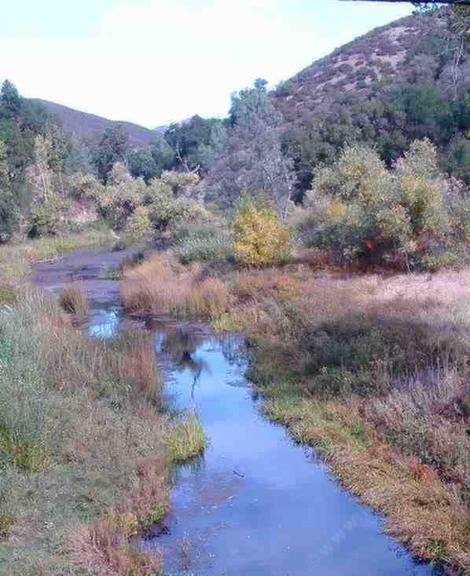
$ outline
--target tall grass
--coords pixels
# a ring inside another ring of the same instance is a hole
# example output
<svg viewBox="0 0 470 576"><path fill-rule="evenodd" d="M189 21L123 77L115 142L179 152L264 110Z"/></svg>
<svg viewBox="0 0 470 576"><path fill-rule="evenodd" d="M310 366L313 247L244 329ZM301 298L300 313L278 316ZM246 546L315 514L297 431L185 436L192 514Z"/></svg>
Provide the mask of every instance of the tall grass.
<svg viewBox="0 0 470 576"><path fill-rule="evenodd" d="M128 542L130 526L134 529L161 518L168 506L166 474L166 430L170 420L155 409L155 404L160 402L161 379L154 362L151 339L144 334L124 334L114 342L92 341L73 329L53 301L32 291L20 291L17 304L0 310L0 455L2 470L0 486L0 530L7 536L0 544L0 562L8 575L62 574L80 567L93 573L112 574L148 574L158 563L137 552Z"/></svg>
<svg viewBox="0 0 470 576"><path fill-rule="evenodd" d="M86 295L82 286L78 284L68 284L64 286L59 295L59 302L62 308L67 312L81 316L85 316L88 311L88 304Z"/></svg>
<svg viewBox="0 0 470 576"><path fill-rule="evenodd" d="M181 315L192 315L211 318L216 318L225 312L228 307L228 292L223 283L216 278L211 277L207 278L202 277L198 267L186 268L171 263L167 255L159 254L154 254L151 258L135 268L125 271L123 281L121 285L121 296L124 307L130 312L143 312L166 313Z"/></svg>

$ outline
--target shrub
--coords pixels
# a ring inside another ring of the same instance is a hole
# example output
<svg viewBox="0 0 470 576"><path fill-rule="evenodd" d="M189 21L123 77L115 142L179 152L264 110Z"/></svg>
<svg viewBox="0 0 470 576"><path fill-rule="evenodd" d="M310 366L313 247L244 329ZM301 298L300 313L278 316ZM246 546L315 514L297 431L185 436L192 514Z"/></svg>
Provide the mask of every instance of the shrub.
<svg viewBox="0 0 470 576"><path fill-rule="evenodd" d="M147 191L146 202L148 206L149 216L153 226L158 232L164 232L184 220L190 211L190 203L183 200L175 199L173 192L168 184L161 180L151 182Z"/></svg>
<svg viewBox="0 0 470 576"><path fill-rule="evenodd" d="M298 221L300 236L308 246L331 249L339 263L352 262L362 259L373 263L388 264L401 267L423 267L434 270L443 265L460 262L468 239L468 226L465 222L469 204L462 198L461 189L438 172L436 149L428 140L414 142L403 158L398 161L392 170L388 170L375 151L361 146L347 147L333 167L319 167L314 177L311 191L307 193L305 203L309 215Z"/></svg>
<svg viewBox="0 0 470 576"><path fill-rule="evenodd" d="M279 264L287 260L291 254L290 232L288 227L283 223L275 210L267 206L258 205L246 199L236 214L233 224L233 248L236 260L242 264L252 266L265 266Z"/></svg>
<svg viewBox="0 0 470 576"><path fill-rule="evenodd" d="M10 240L17 225L18 219L18 208L14 201L13 195L7 190L2 189L1 184L1 177L0 180L0 244L6 243Z"/></svg>
<svg viewBox="0 0 470 576"><path fill-rule="evenodd" d="M126 237L130 240L135 242L143 240L150 236L151 230L151 220L150 220L148 208L143 206L138 206L128 220L126 227Z"/></svg>
<svg viewBox="0 0 470 576"><path fill-rule="evenodd" d="M199 182L200 179L197 173L187 172L166 171L161 174L161 181L168 185L172 190L176 197L180 196L186 189L196 186Z"/></svg>
<svg viewBox="0 0 470 576"><path fill-rule="evenodd" d="M125 229L128 219L142 202L146 188L145 183L143 179L133 179L122 164L116 163L113 169L109 180L100 198L99 210L101 214L110 224L114 229L119 230Z"/></svg>
<svg viewBox="0 0 470 576"><path fill-rule="evenodd" d="M175 248L175 252L181 263L186 264L196 261L213 262L230 260L233 254L229 234L216 226L204 225L189 225L177 231L177 239Z"/></svg>
<svg viewBox="0 0 470 576"><path fill-rule="evenodd" d="M89 174L73 173L67 179L67 183L70 194L73 198L79 201L99 201L102 197L104 191L104 187L95 176Z"/></svg>
<svg viewBox="0 0 470 576"><path fill-rule="evenodd" d="M35 238L48 235L56 235L59 230L59 218L52 206L37 205L32 207L29 222L28 236L31 238Z"/></svg>

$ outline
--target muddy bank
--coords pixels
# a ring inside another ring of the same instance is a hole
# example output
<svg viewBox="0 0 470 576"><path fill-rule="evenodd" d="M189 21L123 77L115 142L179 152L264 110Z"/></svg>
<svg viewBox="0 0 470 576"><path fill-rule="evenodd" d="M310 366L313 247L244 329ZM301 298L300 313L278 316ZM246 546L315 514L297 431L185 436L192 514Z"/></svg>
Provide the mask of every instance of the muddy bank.
<svg viewBox="0 0 470 576"><path fill-rule="evenodd" d="M31 278L32 282L40 288L54 292L60 290L66 283L79 282L87 293L87 297L95 308L107 303L115 305L119 304L119 283L111 277L125 259L130 257L135 253L135 249L130 248L126 250L101 252L103 251L85 249L75 251L57 260L40 262L33 267Z"/></svg>

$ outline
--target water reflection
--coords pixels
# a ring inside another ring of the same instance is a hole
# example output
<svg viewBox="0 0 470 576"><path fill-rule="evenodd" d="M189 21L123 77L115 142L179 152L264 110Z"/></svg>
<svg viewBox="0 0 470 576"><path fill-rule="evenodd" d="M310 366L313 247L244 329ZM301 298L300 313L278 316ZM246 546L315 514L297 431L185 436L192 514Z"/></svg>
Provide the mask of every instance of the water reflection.
<svg viewBox="0 0 470 576"><path fill-rule="evenodd" d="M155 348L165 375L165 388L175 409L196 409L209 439L209 447L201 458L179 467L173 475L172 510L163 528L157 527L140 540L140 547L163 552L167 575L188 573L209 576L231 575L276 576L314 574L318 576L400 575L429 576L440 572L429 565L416 563L403 547L381 532L382 519L338 487L323 465L312 462L309 451L292 443L283 428L269 422L261 415L256 397L244 376L245 364L239 353L239 338L219 339L197 325L155 319L148 324L155 333ZM184 568L181 561L181 544L185 546L185 562L190 568Z"/></svg>
<svg viewBox="0 0 470 576"><path fill-rule="evenodd" d="M190 370L197 379L203 370L207 370L208 366L204 359L197 356L197 350L203 340L202 337L192 333L179 327L172 331L166 332L164 337L160 345L160 350L163 354L167 354L171 359L173 365L173 369L181 371Z"/></svg>
<svg viewBox="0 0 470 576"><path fill-rule="evenodd" d="M121 314L118 308L102 308L98 309L92 310L90 312L88 324L88 334L92 337L107 339L115 337L119 331L121 320Z"/></svg>

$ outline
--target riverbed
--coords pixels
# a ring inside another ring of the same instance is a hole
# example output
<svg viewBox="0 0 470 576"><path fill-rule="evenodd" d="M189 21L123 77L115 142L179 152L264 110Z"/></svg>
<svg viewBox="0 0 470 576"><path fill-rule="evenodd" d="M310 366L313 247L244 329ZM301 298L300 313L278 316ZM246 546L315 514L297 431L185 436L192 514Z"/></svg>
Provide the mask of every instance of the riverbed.
<svg viewBox="0 0 470 576"><path fill-rule="evenodd" d="M33 280L39 287L56 292L67 280L79 281L87 293L90 303L90 313L85 327L92 338L113 338L125 324L153 332L156 357L164 376L166 402L171 411L194 410L200 418L210 443L203 456L174 470L172 481L171 511L162 525L155 526L135 541L136 546L163 555L166 575L191 574L202 576L362 576L437 575L441 571L427 563L418 563L395 539L383 534L383 519L341 488L312 449L295 444L282 427L267 420L262 413L262 400L244 375L246 370L241 337L237 335L222 337L214 334L209 326L201 322L160 317L139 318L125 315L120 305L118 281L112 280L111 273L128 254L120 252L104 253L82 250L57 261L38 264L34 269Z"/></svg>

